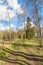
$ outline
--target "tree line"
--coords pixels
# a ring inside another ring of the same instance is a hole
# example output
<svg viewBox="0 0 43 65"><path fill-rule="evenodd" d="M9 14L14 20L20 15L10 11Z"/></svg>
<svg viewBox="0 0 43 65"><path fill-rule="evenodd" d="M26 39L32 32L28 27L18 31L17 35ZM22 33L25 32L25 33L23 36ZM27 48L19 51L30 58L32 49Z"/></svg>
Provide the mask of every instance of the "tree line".
<svg viewBox="0 0 43 65"><path fill-rule="evenodd" d="M16 39L17 38L21 39L19 38L25 38L30 39L33 38L33 28L30 22L31 22L31 20L28 16L27 21L27 22L24 28L25 29L19 29L15 31L12 29L10 30L12 31L6 30L0 32L0 39L4 40L5 41L9 41L10 39L10 31L11 33L11 39L12 41ZM24 33L25 33L25 34L24 35ZM25 36L26 36L27 37L25 37Z"/></svg>

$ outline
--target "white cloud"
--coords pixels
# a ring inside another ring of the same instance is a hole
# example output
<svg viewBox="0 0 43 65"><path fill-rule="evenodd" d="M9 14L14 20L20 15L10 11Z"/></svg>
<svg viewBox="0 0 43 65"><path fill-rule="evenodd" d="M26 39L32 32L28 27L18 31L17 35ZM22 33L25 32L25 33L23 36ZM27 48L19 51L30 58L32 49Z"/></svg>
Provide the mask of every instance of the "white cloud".
<svg viewBox="0 0 43 65"><path fill-rule="evenodd" d="M15 18L16 16L16 11L15 13L13 9L11 12L10 8L8 11L10 19L11 18Z"/></svg>
<svg viewBox="0 0 43 65"><path fill-rule="evenodd" d="M18 0L6 0L8 3L8 6L7 5L2 5L0 4L0 16L0 20L5 20L9 21L9 18L10 16L10 19L13 18L17 17L16 13L21 14L25 13L24 12L24 10L22 10L21 5L22 4L18 4ZM0 30L10 29L9 28L7 25L6 27L1 24L0 25ZM7 7L9 6L13 8L13 10L7 9ZM16 26L12 25L10 26L16 28ZM3 3L2 2L2 0L0 0L0 3ZM19 27L22 28L23 28L23 26ZM9 14L9 15L8 17L8 12Z"/></svg>
<svg viewBox="0 0 43 65"><path fill-rule="evenodd" d="M15 10L16 10L20 8L20 4L18 4L18 0L7 0L8 4L8 6L14 7L12 8Z"/></svg>
<svg viewBox="0 0 43 65"><path fill-rule="evenodd" d="M24 12L21 7L21 4L18 4L18 0L7 0L8 4L8 6L10 6L19 14L23 14Z"/></svg>
<svg viewBox="0 0 43 65"><path fill-rule="evenodd" d="M5 26L2 24L0 24L0 29L1 31L8 30L11 28L12 29L16 28L17 27L13 25L15 24L11 24L9 29L9 26Z"/></svg>
<svg viewBox="0 0 43 65"><path fill-rule="evenodd" d="M20 14L24 14L24 10L21 9L23 8L19 8L18 10L17 8L17 13Z"/></svg>
<svg viewBox="0 0 43 65"><path fill-rule="evenodd" d="M11 18L15 18L16 16L16 12L19 14L23 14L24 12L21 8L21 6L22 5L18 4L18 0L6 0L8 4L7 6L0 5L0 19L3 20L9 20L9 18L10 17ZM8 9L7 11L7 8L9 6L13 8L13 10ZM0 0L0 4L2 1L3 0ZM9 13L9 17L8 16L8 12Z"/></svg>
<svg viewBox="0 0 43 65"><path fill-rule="evenodd" d="M1 20L4 19L6 20L7 18L7 9L6 8L8 7L0 5L0 18Z"/></svg>
<svg viewBox="0 0 43 65"><path fill-rule="evenodd" d="M10 16L10 20L11 18L16 17L16 13L14 12L14 10L11 11L11 10L7 10L7 6L2 6L2 5L0 5L0 20L7 20L8 21ZM8 13L9 13L9 14ZM8 16L9 15L9 16Z"/></svg>

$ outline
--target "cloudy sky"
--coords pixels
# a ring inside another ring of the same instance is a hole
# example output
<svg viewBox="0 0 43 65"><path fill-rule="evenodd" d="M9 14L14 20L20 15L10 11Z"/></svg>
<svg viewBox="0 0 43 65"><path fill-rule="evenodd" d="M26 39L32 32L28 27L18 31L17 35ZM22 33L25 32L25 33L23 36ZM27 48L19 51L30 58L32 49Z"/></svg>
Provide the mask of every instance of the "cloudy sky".
<svg viewBox="0 0 43 65"><path fill-rule="evenodd" d="M9 20L10 22L10 26L14 28L15 29L24 27L23 26L23 22L21 25L21 19L20 15L24 13L24 12L21 7L21 5L18 0L0 0L0 30L5 30L6 28L9 29L8 25L9 27Z"/></svg>
<svg viewBox="0 0 43 65"><path fill-rule="evenodd" d="M23 3L25 3L26 0L0 0L0 30L5 30L5 29L9 29L9 21L10 21L10 27L11 27L16 30L17 28L23 28L24 27L24 18L25 18L25 21L28 15L31 17L31 15L29 13L26 12L22 5ZM24 7L26 6L24 5ZM26 16L26 17L23 17ZM21 16L21 15L23 15ZM21 6L22 6L22 7ZM27 8L28 9L28 8ZM43 11L43 10L42 10ZM43 13L42 14L43 14ZM23 16L24 15L24 16ZM43 24L43 23L42 24Z"/></svg>

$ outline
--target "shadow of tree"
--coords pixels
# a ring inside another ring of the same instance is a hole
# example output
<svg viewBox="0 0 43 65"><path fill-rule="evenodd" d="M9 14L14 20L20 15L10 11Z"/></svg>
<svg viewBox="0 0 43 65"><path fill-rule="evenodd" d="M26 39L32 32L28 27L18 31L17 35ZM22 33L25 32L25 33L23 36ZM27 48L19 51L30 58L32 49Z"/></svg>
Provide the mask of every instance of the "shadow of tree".
<svg viewBox="0 0 43 65"><path fill-rule="evenodd" d="M1 60L11 63L16 64L22 65L26 64L27 65L32 65L28 62L27 62L28 61L30 60L31 61L38 61L43 62L43 56L31 54L23 53L25 52L14 51L8 48L3 48L3 51L15 56L24 58L25 59L28 60L26 61L25 62L25 60L22 59L22 60L17 59L19 60L14 60L9 58L5 56L1 56L0 59ZM15 43L13 45L17 47L20 46L24 47L22 48L27 47L40 47L36 45L25 44Z"/></svg>
<svg viewBox="0 0 43 65"><path fill-rule="evenodd" d="M17 43L12 43L13 46L18 46L29 47L39 47L41 46L37 45L25 44L21 43L23 44ZM43 46L41 47L42 49L43 47Z"/></svg>
<svg viewBox="0 0 43 65"><path fill-rule="evenodd" d="M1 57L0 60L1 60L11 63L16 64L25 65L23 64L30 65L30 64L25 61L19 60L13 60L6 57Z"/></svg>
<svg viewBox="0 0 43 65"><path fill-rule="evenodd" d="M16 56L19 56L25 58L27 60L38 61L43 62L43 56L34 55L30 54L27 54L23 52L16 52L11 50L7 48L6 48L2 50L4 50L4 51ZM37 58L38 57L40 58Z"/></svg>

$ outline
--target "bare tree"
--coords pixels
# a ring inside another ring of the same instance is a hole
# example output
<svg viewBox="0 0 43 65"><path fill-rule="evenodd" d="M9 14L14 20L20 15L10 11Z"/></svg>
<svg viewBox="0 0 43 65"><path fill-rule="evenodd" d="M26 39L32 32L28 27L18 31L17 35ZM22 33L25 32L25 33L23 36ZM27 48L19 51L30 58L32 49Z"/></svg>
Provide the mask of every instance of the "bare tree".
<svg viewBox="0 0 43 65"><path fill-rule="evenodd" d="M38 35L39 42L40 46L42 46L42 42L41 29L41 25L40 27L41 23L40 25L41 17L39 14L40 14L39 11L41 11L41 2L43 1L39 0L33 0L32 5L33 3L33 7L32 12L33 16L32 16L34 20L34 24L36 25L38 29L35 31L38 31L37 35Z"/></svg>
<svg viewBox="0 0 43 65"><path fill-rule="evenodd" d="M40 16L41 8L42 8L42 3L43 3L43 0L25 0L26 1L26 6L28 6L28 12L32 13L30 14L32 17L33 22L38 29L38 34L37 34L39 39L39 44L40 44L40 46L42 46L41 25L40 22L41 22L41 15ZM31 7L30 10L29 7ZM32 6L32 7L31 6ZM40 12L39 12L40 11Z"/></svg>
<svg viewBox="0 0 43 65"><path fill-rule="evenodd" d="M11 45L12 40L11 42L11 28L10 21L11 23L10 18L10 16L8 11L9 5L7 1L8 0L6 0L7 10L6 14L7 12L8 16L8 20L9 26L9 31L10 41L9 39Z"/></svg>

